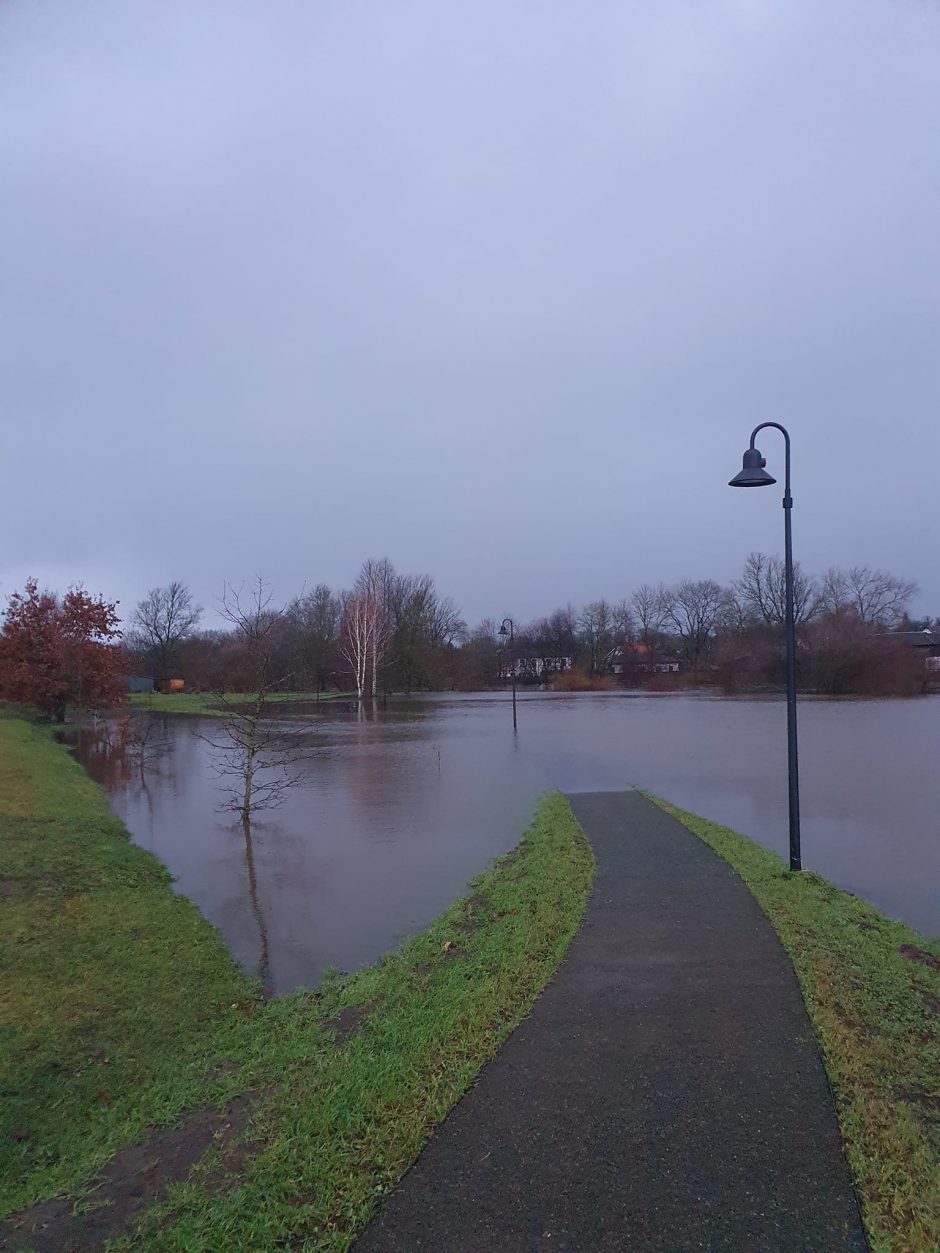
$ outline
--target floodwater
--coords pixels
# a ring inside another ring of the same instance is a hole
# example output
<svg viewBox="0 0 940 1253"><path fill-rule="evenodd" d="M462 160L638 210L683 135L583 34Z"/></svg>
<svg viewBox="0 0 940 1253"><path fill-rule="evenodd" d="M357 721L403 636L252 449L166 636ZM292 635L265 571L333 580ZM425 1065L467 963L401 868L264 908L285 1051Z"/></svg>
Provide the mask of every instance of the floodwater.
<svg viewBox="0 0 940 1253"><path fill-rule="evenodd" d="M275 994L316 983L328 967L351 970L376 959L438 914L492 858L516 845L540 792L645 787L678 805L737 829L784 854L787 846L785 705L780 700L722 698L706 695L520 694L518 735L513 734L509 699L504 694L403 699L360 711L348 703L279 707L277 718L307 748L300 785L287 792L283 805L254 817L249 831L219 808L225 784L213 771L213 750L202 736L219 734L219 720L140 714L150 731L144 751L121 750L113 731L83 731L77 752L137 841L170 867L177 885L221 931L237 960ZM800 708L803 864L930 935L940 931L940 697L906 701L802 701Z"/></svg>

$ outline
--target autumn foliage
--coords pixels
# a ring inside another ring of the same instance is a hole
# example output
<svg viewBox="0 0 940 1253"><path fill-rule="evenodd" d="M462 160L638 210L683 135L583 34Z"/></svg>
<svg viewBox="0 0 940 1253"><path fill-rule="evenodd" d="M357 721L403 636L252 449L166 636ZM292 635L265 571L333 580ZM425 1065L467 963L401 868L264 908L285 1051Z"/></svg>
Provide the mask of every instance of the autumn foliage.
<svg viewBox="0 0 940 1253"><path fill-rule="evenodd" d="M122 699L124 686L119 678L124 666L118 640L121 634L115 604L87 594L81 587L71 588L62 599L50 591L40 592L36 580L29 579L23 592L15 592L9 599L0 637L0 698L31 705L58 721L64 720L67 705L95 709L109 706Z"/></svg>

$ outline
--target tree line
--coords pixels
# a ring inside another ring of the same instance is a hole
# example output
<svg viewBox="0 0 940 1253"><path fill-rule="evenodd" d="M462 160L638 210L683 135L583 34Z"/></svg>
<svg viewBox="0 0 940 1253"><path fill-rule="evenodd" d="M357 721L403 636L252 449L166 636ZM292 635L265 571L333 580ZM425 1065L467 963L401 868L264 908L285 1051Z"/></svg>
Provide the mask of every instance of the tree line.
<svg viewBox="0 0 940 1253"><path fill-rule="evenodd" d="M277 608L264 579L253 582L247 594L258 612L259 598L263 603L262 617L271 641L265 670L274 688L320 692L337 687L354 690L363 700L384 692L452 687L453 659L467 633L454 602L439 593L431 576L399 574L388 559L364 561L351 590L335 591L322 582ZM191 686L205 690L253 691L258 675L239 606L246 589L225 585L216 607L227 626L203 631L197 628L203 612L184 583L171 583L167 588L153 588L135 610L125 641L129 656L138 673L150 675L161 685L178 675Z"/></svg>
<svg viewBox="0 0 940 1253"><path fill-rule="evenodd" d="M781 630L785 614L784 566L780 557L750 553L738 578L726 585L707 579L641 585L624 599L563 606L532 622L517 623L511 650L497 632L497 617L468 628L452 599L440 593L432 576L399 573L387 558L365 560L350 589L334 590L322 582L279 605L263 577L243 588L225 584L216 605L224 626L203 628L204 609L181 580L151 589L122 626L115 603L73 587L62 598L31 581L10 597L0 635L0 698L34 704L60 719L67 705L102 708L119 698L127 675L148 676L160 687L181 678L188 689L225 692L352 690L361 700L392 692L491 689L515 674L520 681L591 686L614 683L718 683L728 691L779 684L782 673ZM907 691L923 686L922 660L885 637L940 623L909 618L908 609L918 589L913 581L867 566L829 569L818 579L795 567L795 610L799 636L798 659L801 686L822 692Z"/></svg>

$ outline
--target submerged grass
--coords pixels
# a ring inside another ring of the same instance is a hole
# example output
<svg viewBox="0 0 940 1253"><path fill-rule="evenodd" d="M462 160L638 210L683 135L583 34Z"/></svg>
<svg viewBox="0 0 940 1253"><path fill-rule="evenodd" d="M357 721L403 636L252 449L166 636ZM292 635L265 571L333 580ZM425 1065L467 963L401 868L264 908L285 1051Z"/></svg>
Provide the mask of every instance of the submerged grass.
<svg viewBox="0 0 940 1253"><path fill-rule="evenodd" d="M813 873L791 874L781 859L740 834L650 797L728 861L745 882L778 933L794 965L834 1091L849 1163L853 1172L870 1243L875 1253L937 1253L940 1241L940 947Z"/></svg>
<svg viewBox="0 0 940 1253"><path fill-rule="evenodd" d="M42 1248L69 1247L85 1214L102 1223L114 1250L346 1249L385 1193L411 1164L427 1136L525 1014L560 961L579 923L593 876L593 856L566 802L557 794L544 798L519 848L473 882L471 892L398 950L367 970L271 1001L234 966L219 935L186 899L172 892L167 871L131 842L99 790L43 727L2 719L0 731L0 1210L0 1245L28 1249L32 1227ZM246 1116L227 1138L218 1135L192 1171L168 1173L165 1188L122 1208L101 1169L128 1145L147 1140L151 1128L178 1128L180 1138L206 1110L219 1110L241 1097ZM69 1228L38 1230L50 1211L25 1208L62 1194L76 1201Z"/></svg>
<svg viewBox="0 0 940 1253"><path fill-rule="evenodd" d="M226 711L220 700L219 694L210 692L184 692L174 693L155 692L151 693L131 693L128 698L131 708L163 713L194 714L212 716L223 716ZM349 693L331 691L318 694L314 692L272 692L266 696L266 702L279 703L330 701L349 697ZM246 703L253 699L253 694L229 692L223 695L222 699L230 704Z"/></svg>

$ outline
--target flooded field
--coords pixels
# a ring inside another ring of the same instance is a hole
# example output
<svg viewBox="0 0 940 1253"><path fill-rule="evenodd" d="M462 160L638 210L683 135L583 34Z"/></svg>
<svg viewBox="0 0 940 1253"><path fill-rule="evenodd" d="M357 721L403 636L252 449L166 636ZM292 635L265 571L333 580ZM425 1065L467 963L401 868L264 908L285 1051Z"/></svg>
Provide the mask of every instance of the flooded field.
<svg viewBox="0 0 940 1253"><path fill-rule="evenodd" d="M114 733L83 731L77 752L94 778L103 784L134 838L171 868L179 891L189 895L224 935L238 961L276 993L316 983L327 967L350 969L371 961L422 926L460 893L468 879L517 842L540 792L645 787L689 810L734 827L783 854L787 844L785 708L782 701L615 694L556 695L537 693L520 698L518 735L513 735L509 699L500 695L405 698L362 711L348 704L278 706L277 717L306 747L301 785L287 792L283 806L253 818L250 829L218 808L223 796L206 735L219 735L218 720L154 715L144 756L122 750ZM930 935L940 931L940 697L911 701L803 701L800 710L804 864Z"/></svg>

